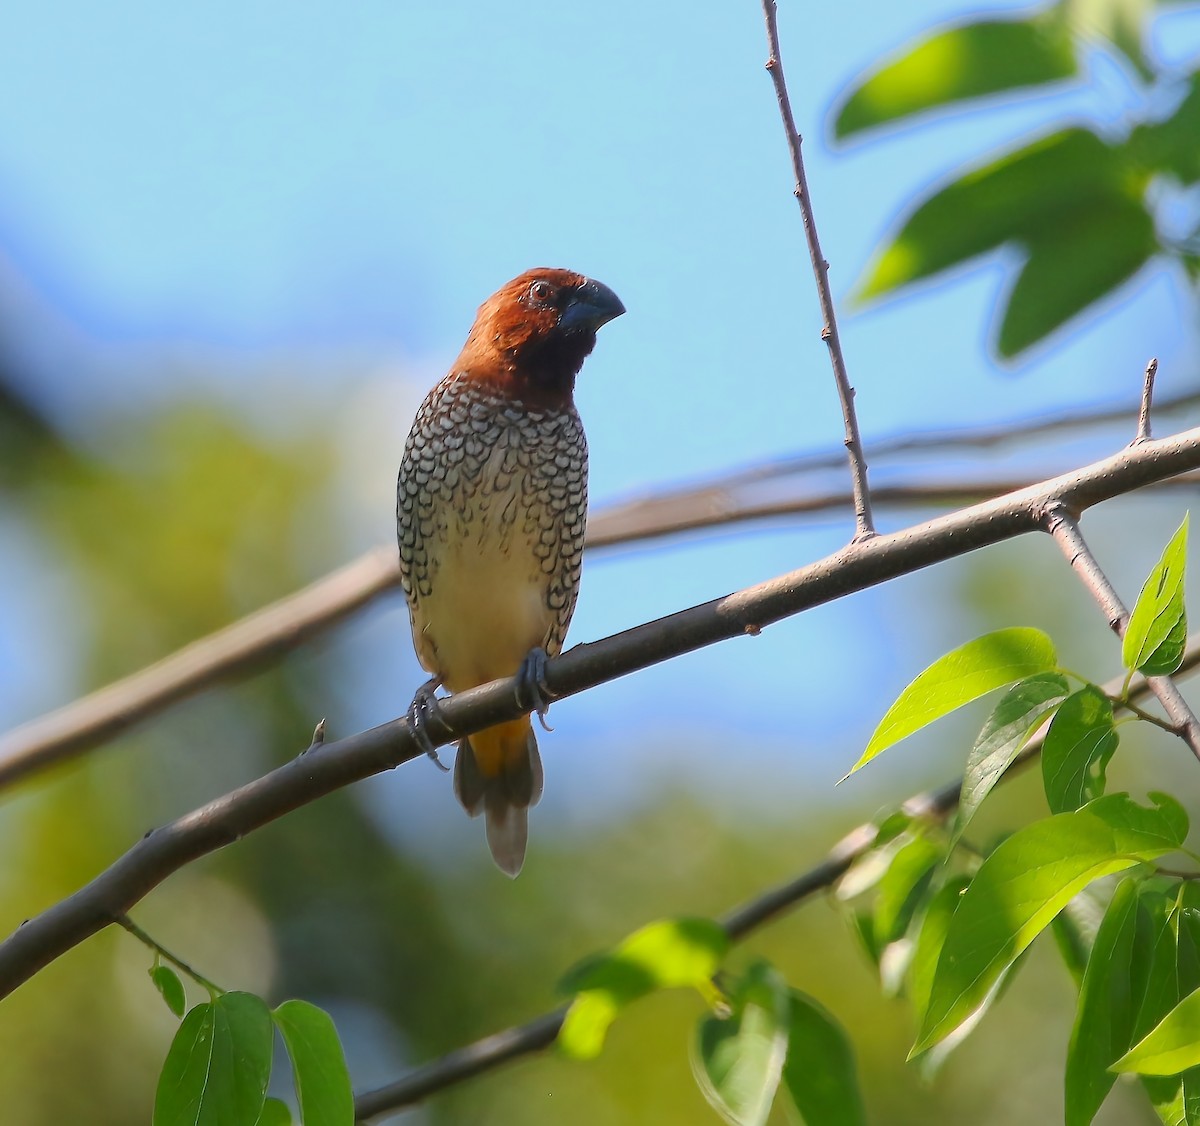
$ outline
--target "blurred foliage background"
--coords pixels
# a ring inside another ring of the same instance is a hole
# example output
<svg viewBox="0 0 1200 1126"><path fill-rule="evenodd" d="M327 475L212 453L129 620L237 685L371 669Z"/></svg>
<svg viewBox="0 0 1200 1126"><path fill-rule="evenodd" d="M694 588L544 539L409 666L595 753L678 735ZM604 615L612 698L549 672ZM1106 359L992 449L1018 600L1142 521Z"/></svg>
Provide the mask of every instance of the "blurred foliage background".
<svg viewBox="0 0 1200 1126"><path fill-rule="evenodd" d="M857 714L809 716L804 693L769 731L753 720L763 650L744 649L744 679L724 686L747 710L747 725L711 722L706 682L681 688L665 720L654 720L654 699L597 735L560 704L558 733L542 740L557 798L534 817L529 864L515 884L496 875L475 825L464 825L445 780L422 760L307 807L172 878L133 912L141 926L225 987L312 999L335 1015L358 1089L389 1082L406 1068L558 1003L553 982L571 963L650 919L673 914L718 914L814 863L851 825L956 772L971 738L970 717L940 724L841 793L831 789L898 686L938 652L988 627L1037 623L1055 636L1066 663L1102 680L1119 658L1104 622L1046 542L1020 542L896 583L866 599L870 612L852 620L817 614L779 628L790 674L801 686L815 664L831 664ZM317 388L266 362L173 383L174 351L164 347L156 392L115 402L96 375L87 386L68 377L48 396L27 349L0 349L0 557L7 580L4 668L19 689L6 727L124 674L318 576L379 540L409 405L438 374L394 364L385 375L401 391L380 392L378 369L349 362ZM266 670L182 704L111 745L0 795L0 928L6 932L90 879L147 831L294 756L324 716L334 737L401 712L416 682L413 665L387 659L408 642L400 598L391 595ZM886 998L833 898L820 898L763 931L739 955L767 954L793 984L822 1000L851 1033L872 1121L902 1126L953 1120L988 1126L1055 1120L1075 991L1051 948L1040 942L1008 995L929 1086L902 1064L914 1031L903 1001ZM0 1007L0 1094L8 1123L124 1125L148 1120L155 1080L175 1024L148 981L149 953L113 927L47 968ZM715 1121L688 1072L687 1041L701 1002L683 994L651 998L618 1020L602 1058L586 1065L541 1056L456 1088L398 1119L415 1123L689 1123ZM771 573L824 551L790 526L698 537L589 559L584 589L638 591L691 567L696 554L735 539ZM1183 507L1178 494L1123 499L1088 517L1087 531L1117 587L1131 599ZM1193 768L1169 739L1137 736L1116 757L1110 789L1172 789L1200 817ZM1128 425L1005 455L1005 474L1063 469L1117 449L1135 429ZM985 809L974 832L985 840L1043 812L1035 779L1010 784ZM1137 1091L1120 1084L1099 1120L1112 1126L1154 1120ZM28 308L0 286L0 341ZM614 797L591 804L589 786L622 770ZM1195 354L1182 354L1177 386L1197 386ZM915 468L956 477L958 459ZM889 517L913 521L931 513L913 508Z"/></svg>

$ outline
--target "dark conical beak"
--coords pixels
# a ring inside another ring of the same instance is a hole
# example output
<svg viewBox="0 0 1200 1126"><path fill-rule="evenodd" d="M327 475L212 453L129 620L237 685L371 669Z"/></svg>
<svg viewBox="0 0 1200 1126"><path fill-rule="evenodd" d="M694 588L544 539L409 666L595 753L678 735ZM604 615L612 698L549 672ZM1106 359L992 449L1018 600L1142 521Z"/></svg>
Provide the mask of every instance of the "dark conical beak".
<svg viewBox="0 0 1200 1126"><path fill-rule="evenodd" d="M559 328L567 330L587 328L593 331L626 312L625 307L615 293L603 283L586 278L575 290L567 305L563 309L559 321Z"/></svg>

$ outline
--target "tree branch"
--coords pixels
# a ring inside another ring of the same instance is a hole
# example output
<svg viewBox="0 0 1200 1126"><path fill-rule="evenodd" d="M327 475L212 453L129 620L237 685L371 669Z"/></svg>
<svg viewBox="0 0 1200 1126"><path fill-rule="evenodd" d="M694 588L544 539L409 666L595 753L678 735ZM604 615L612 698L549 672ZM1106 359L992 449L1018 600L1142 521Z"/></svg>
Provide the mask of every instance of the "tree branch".
<svg viewBox="0 0 1200 1126"><path fill-rule="evenodd" d="M592 643L576 646L547 664L546 685L555 698L566 697L721 640L758 633L765 626L837 598L1042 527L1046 510L1056 502L1077 511L1200 465L1200 427L1175 436L1130 447L1105 460L1042 483L902 531L850 544L836 553L796 571ZM284 766L150 833L85 887L22 925L0 945L0 998L6 995L67 950L116 920L177 869L332 791L422 755L405 722L399 719L338 741L316 745ZM426 730L436 746L525 714L516 678L508 677L445 699Z"/></svg>
<svg viewBox="0 0 1200 1126"><path fill-rule="evenodd" d="M398 584L399 574L395 550L389 545L377 548L301 590L243 618L126 677L0 735L0 789L112 739L171 705L217 682L252 669L339 622ZM817 453L779 460L735 472L702 485L669 490L605 508L590 518L588 540L590 550L730 524L782 518L842 508L854 498L838 491L760 500L739 498L736 490L797 473L836 466L844 456ZM1027 420L1004 427L977 428L899 436L873 443L877 455L960 448L980 450L1019 437L1115 421L1129 414L1128 408L1108 408L1099 411L1066 413L1042 420ZM982 481L972 484L899 484L874 488L874 503L893 505L968 503L1024 487L1025 481ZM1156 408L1160 415L1200 403L1200 393L1161 401Z"/></svg>
<svg viewBox="0 0 1200 1126"><path fill-rule="evenodd" d="M786 136L795 179L794 193L799 203L823 321L821 336L828 348L844 420L845 443L851 471L856 521L856 541L875 535L867 475L867 464L861 441L854 404L854 390L850 383L840 342L835 309L828 277L829 265L821 249L802 156L802 138L797 129L783 71L777 23L777 6L775 0L762 0L769 51L766 67L772 79Z"/></svg>
<svg viewBox="0 0 1200 1126"><path fill-rule="evenodd" d="M360 1121L415 1105L436 1093L526 1055L551 1047L562 1025L568 1006L563 1006L530 1021L483 1038L413 1070L396 1081L358 1096L355 1103L356 1118ZM878 835L878 824L869 821L854 828L831 848L823 860L787 883L771 889L726 915L722 923L732 940L740 940L838 881L856 861L872 848ZM915 818L945 820L958 806L962 784L961 778L934 790L912 795L900 808ZM1045 738L1044 730L1032 737L1001 778L1003 783L1040 754ZM1195 670L1200 663L1200 633L1190 635L1178 676ZM1145 679L1139 677L1130 689L1129 697L1132 702L1150 694L1151 688ZM1118 677L1102 687L1107 695L1114 696L1124 688L1124 677Z"/></svg>
<svg viewBox="0 0 1200 1126"><path fill-rule="evenodd" d="M1066 504L1056 503L1047 507L1045 523L1046 529L1060 548L1072 568L1106 615L1110 627L1119 638L1123 638L1129 619L1129 614L1083 537L1077 521ZM1200 722L1170 677L1154 677L1149 679L1150 689L1163 706L1174 725L1177 733L1200 760Z"/></svg>

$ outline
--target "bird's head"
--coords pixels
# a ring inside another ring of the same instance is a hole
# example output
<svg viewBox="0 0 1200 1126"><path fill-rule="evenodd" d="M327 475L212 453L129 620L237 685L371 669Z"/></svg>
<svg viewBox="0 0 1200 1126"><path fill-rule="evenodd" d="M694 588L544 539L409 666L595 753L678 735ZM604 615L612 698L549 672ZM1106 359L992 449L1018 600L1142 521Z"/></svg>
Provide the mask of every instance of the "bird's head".
<svg viewBox="0 0 1200 1126"><path fill-rule="evenodd" d="M460 373L500 385L511 397L549 405L570 399L577 373L595 345L597 329L626 311L612 289L580 274L562 269L538 268L527 271L503 286L481 306L458 363Z"/></svg>

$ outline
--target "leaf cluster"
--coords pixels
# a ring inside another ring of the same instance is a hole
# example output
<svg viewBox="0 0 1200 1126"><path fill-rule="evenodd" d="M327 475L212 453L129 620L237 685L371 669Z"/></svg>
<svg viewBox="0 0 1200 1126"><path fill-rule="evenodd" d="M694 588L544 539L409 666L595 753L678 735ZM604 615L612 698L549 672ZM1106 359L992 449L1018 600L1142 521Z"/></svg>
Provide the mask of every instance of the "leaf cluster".
<svg viewBox="0 0 1200 1126"><path fill-rule="evenodd" d="M1200 214L1192 214L1193 229L1182 240L1165 237L1158 221L1157 184L1166 183L1187 191L1200 182L1200 68L1181 74L1160 67L1145 46L1156 5L1149 0L1060 0L1022 18L981 18L935 30L860 77L843 96L834 114L833 133L841 141L922 116L962 108L987 97L1055 91L1084 81L1091 52L1104 51L1123 67L1141 98L1141 108L1111 131L1080 124L1032 137L1003 153L981 160L911 206L856 287L860 301L886 296L1005 246L1017 261L999 316L994 345L1002 358L1016 357L1124 283L1154 257L1177 262L1193 282L1200 281Z"/></svg>

